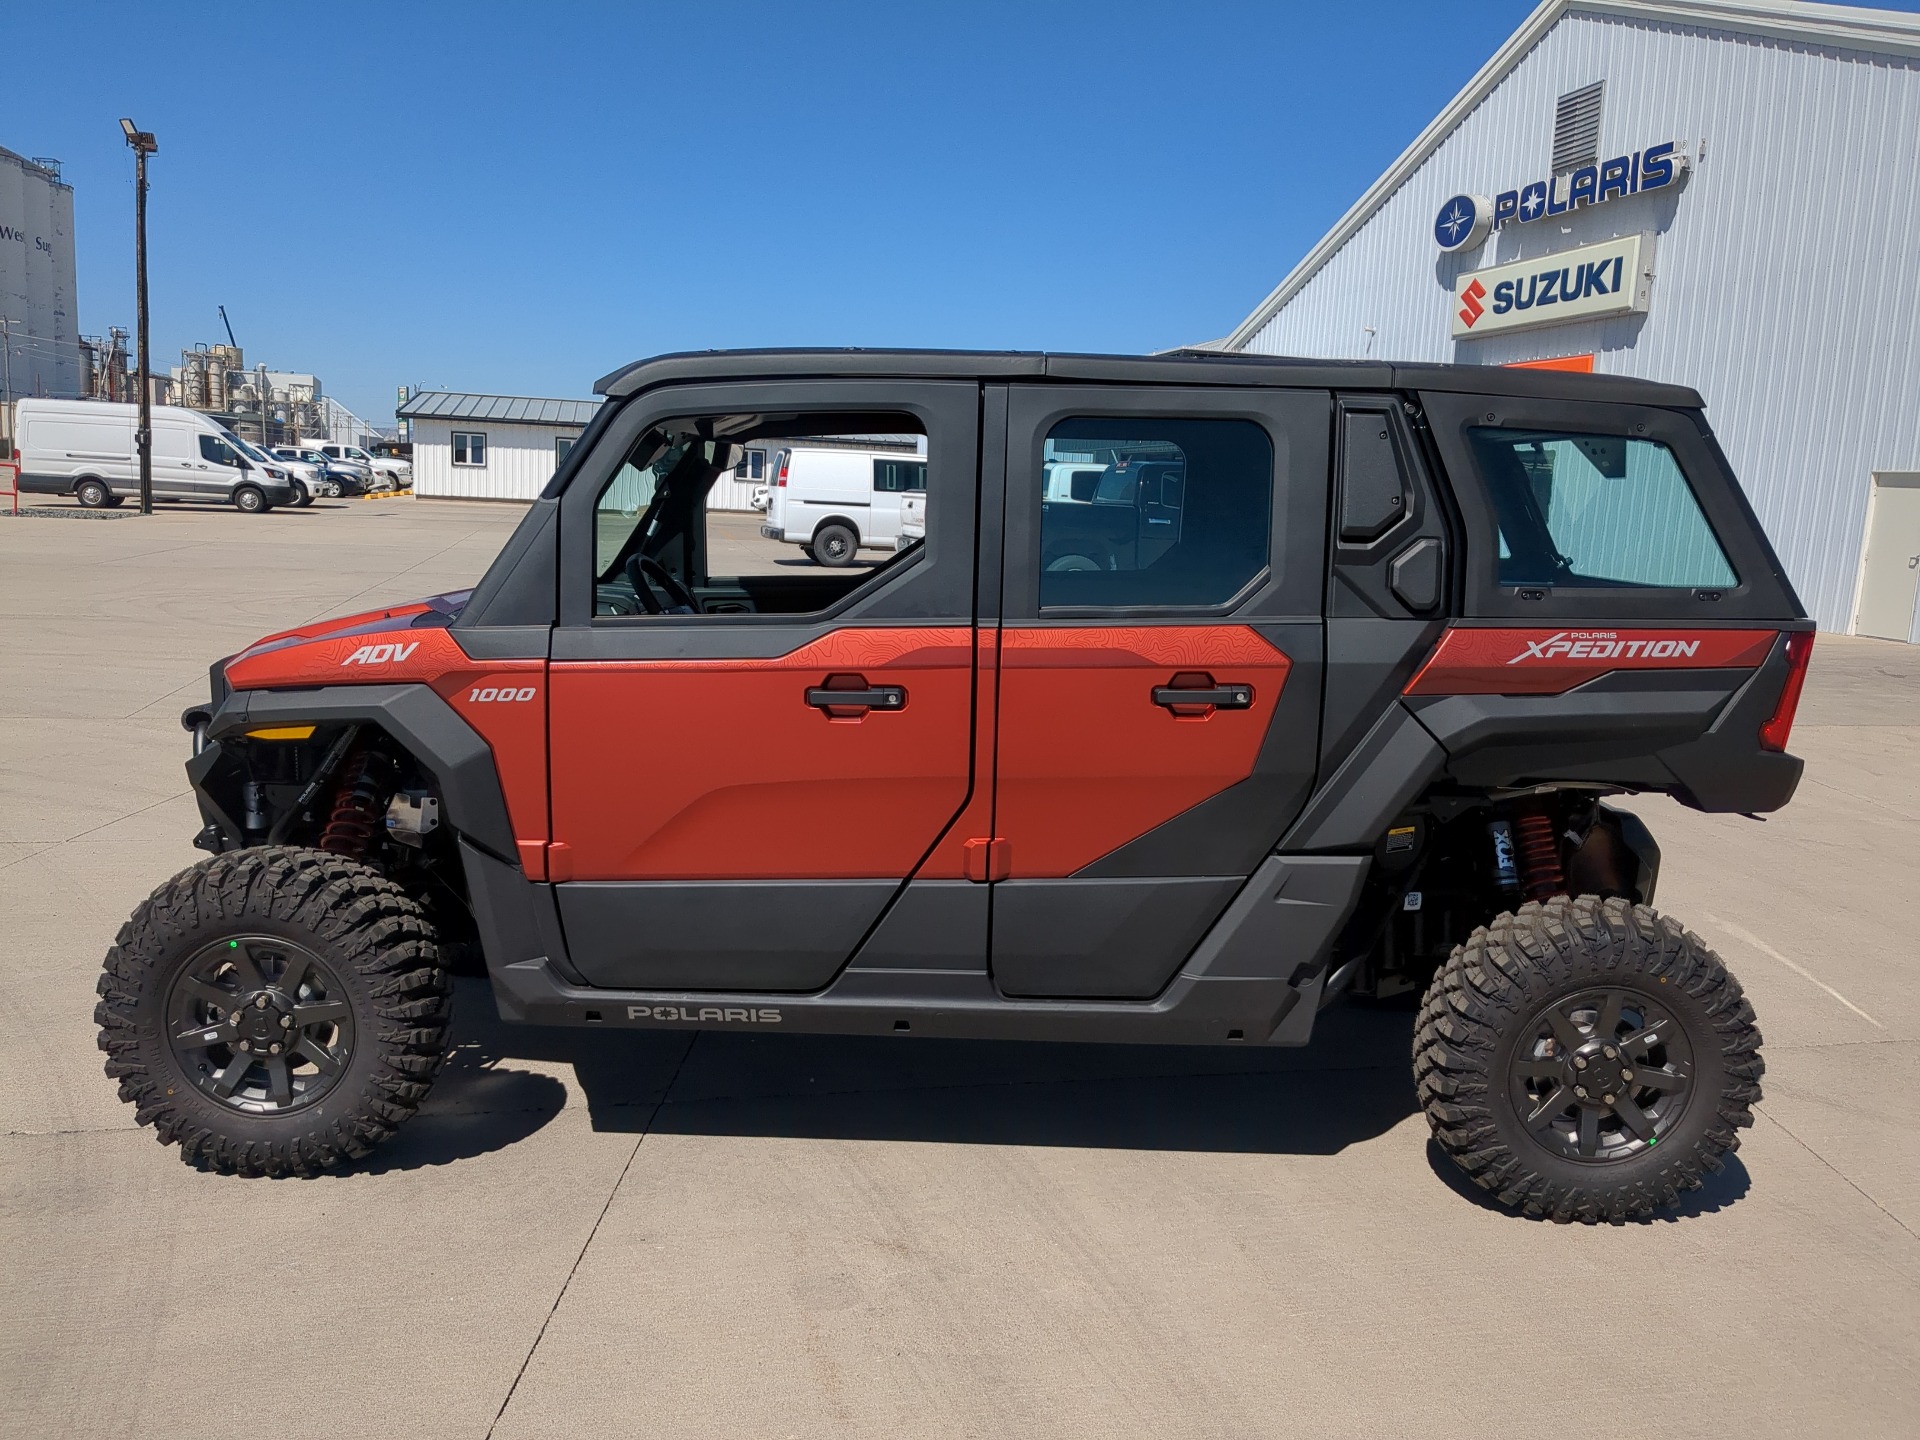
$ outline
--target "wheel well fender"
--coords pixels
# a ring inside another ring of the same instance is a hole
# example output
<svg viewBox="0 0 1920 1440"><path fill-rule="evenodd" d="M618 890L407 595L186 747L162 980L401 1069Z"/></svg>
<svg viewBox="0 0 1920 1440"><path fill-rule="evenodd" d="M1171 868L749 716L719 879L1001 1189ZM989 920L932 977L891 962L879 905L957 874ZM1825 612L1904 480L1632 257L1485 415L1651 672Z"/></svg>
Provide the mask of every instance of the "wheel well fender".
<svg viewBox="0 0 1920 1440"><path fill-rule="evenodd" d="M517 850L493 754L486 741L431 689L422 684L320 687L312 689L235 691L222 702L208 723L208 738L214 745L248 727L310 723L331 726L354 723L378 727L403 748L434 778L449 827L479 847L512 864ZM212 745L189 764L189 776L197 783L211 765L201 765L213 751Z"/></svg>
<svg viewBox="0 0 1920 1440"><path fill-rule="evenodd" d="M853 520L841 515L834 515L823 519L816 525L812 533L812 539L817 539L822 530L830 526L839 525L851 530L857 542L861 537L862 533L859 525Z"/></svg>
<svg viewBox="0 0 1920 1440"><path fill-rule="evenodd" d="M1282 852L1371 849L1390 824L1440 778L1447 761L1446 751L1419 720L1397 703L1389 707L1335 771L1318 788L1279 846Z"/></svg>

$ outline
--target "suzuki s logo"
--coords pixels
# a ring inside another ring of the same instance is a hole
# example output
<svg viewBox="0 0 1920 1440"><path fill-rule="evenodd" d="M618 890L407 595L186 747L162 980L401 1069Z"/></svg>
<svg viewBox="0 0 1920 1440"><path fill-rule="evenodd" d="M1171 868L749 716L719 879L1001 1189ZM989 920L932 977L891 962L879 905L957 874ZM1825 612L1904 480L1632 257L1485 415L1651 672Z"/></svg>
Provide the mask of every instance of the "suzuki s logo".
<svg viewBox="0 0 1920 1440"><path fill-rule="evenodd" d="M388 643L361 646L342 661L341 666L357 665L375 665L405 661L418 647L419 641L402 644Z"/></svg>
<svg viewBox="0 0 1920 1440"><path fill-rule="evenodd" d="M1459 313L1459 317L1464 325L1471 328L1484 312L1485 308L1483 301L1487 293L1485 286L1476 278L1461 293L1462 307Z"/></svg>
<svg viewBox="0 0 1920 1440"><path fill-rule="evenodd" d="M1551 661L1559 658L1596 660L1620 658L1658 659L1683 659L1697 656L1701 642L1697 639L1623 640L1615 632L1559 632L1544 639L1526 642L1524 649L1505 663L1510 666L1533 660Z"/></svg>

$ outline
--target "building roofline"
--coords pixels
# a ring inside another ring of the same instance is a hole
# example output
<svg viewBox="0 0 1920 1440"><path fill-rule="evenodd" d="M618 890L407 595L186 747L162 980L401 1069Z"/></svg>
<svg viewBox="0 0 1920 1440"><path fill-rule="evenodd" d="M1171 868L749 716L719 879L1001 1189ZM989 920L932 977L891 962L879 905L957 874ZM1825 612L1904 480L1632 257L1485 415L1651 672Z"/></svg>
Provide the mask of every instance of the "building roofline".
<svg viewBox="0 0 1920 1440"><path fill-rule="evenodd" d="M596 399L507 395L491 393L424 390L411 395L395 409L395 417L409 419L482 419L512 424L541 425L564 428L575 428L585 423L582 419L564 420L525 416L511 419L495 415L454 414L436 404L431 410L425 407L436 402L499 402L510 404L575 407L574 413L579 414L582 406L588 415L602 403Z"/></svg>
<svg viewBox="0 0 1920 1440"><path fill-rule="evenodd" d="M1840 48L1920 57L1920 15L1796 0L1543 0L1467 84L1248 316L1218 345L1239 351L1309 282L1564 16L1575 13L1691 25Z"/></svg>

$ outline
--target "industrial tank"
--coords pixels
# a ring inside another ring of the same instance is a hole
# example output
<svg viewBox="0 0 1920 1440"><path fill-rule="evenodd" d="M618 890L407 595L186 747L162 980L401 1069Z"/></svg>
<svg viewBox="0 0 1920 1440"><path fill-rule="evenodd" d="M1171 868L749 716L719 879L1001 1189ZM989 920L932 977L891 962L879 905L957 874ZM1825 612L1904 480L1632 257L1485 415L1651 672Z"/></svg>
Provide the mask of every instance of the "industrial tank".
<svg viewBox="0 0 1920 1440"><path fill-rule="evenodd" d="M39 163L0 147L0 316L6 320L11 343L10 374L12 396L37 395L65 398L79 396L82 382L79 350L71 187L62 182L52 161Z"/></svg>

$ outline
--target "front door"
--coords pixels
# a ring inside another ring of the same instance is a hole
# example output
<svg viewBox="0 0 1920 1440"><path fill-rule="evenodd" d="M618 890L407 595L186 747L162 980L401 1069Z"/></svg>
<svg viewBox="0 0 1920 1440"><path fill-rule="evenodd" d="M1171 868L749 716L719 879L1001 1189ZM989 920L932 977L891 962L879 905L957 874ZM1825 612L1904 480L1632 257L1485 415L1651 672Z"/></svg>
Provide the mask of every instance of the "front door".
<svg viewBox="0 0 1920 1440"><path fill-rule="evenodd" d="M605 432L562 498L562 602L550 676L552 841L547 854L574 963L594 985L648 990L806 992L828 984L963 809L973 780L975 659L973 579L978 470L978 389L971 384L808 381L681 387L637 397ZM759 515L709 508L708 495L746 449L781 450L798 439L835 448L922 443L929 477L926 540L894 554L866 554L856 566L828 568L759 533Z"/></svg>
<svg viewBox="0 0 1920 1440"><path fill-rule="evenodd" d="M998 987L1009 996L1144 998L1159 993L1301 807L1315 775L1321 689L1321 616L1331 399L1325 392L1015 387L1009 405L1002 627L1000 631L991 964ZM1069 469L1092 483L1046 486Z"/></svg>

